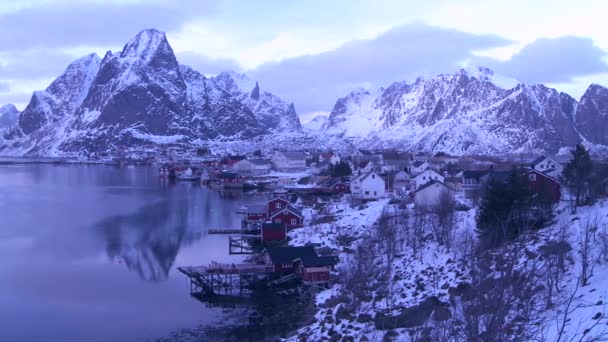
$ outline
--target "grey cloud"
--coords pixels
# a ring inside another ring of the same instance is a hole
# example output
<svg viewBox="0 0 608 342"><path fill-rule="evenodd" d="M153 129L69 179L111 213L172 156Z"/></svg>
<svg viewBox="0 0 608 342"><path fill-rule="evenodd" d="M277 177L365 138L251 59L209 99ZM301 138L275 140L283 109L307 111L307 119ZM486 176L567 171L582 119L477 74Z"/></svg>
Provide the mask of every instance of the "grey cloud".
<svg viewBox="0 0 608 342"><path fill-rule="evenodd" d="M66 3L62 2L58 3L52 2L0 15L0 51L8 51L20 49L43 48L60 48L84 45L112 46L124 42L125 37L131 37L143 28L152 27L167 31L177 30L187 20L203 15L208 15L215 10L216 1L212 0L198 1L194 0L174 1L164 1L88 3L82 2Z"/></svg>
<svg viewBox="0 0 608 342"><path fill-rule="evenodd" d="M7 82L4 82L0 81L0 93L5 93L10 91L10 88Z"/></svg>
<svg viewBox="0 0 608 342"><path fill-rule="evenodd" d="M0 81L3 79L24 79L28 80L55 77L62 73L69 64L78 58L57 50L41 49L29 50L16 51L9 53L0 54L0 57L5 61L6 65L0 65Z"/></svg>
<svg viewBox="0 0 608 342"><path fill-rule="evenodd" d="M176 56L180 64L188 65L189 66L205 75L215 75L221 72L230 70L238 72L242 71L240 66L236 60L225 58L216 59L203 56L193 52L184 52L178 54Z"/></svg>
<svg viewBox="0 0 608 342"><path fill-rule="evenodd" d="M350 42L331 52L288 59L281 62L265 64L250 73L253 78L260 80L261 87L266 86L289 99L293 100L301 113L322 110L331 110L336 98L343 96L355 86L375 86L384 85L399 80L409 79L421 74L456 71L462 61L472 58L472 51L503 46L511 43L503 38L492 35L477 35L417 23L396 28L381 35L375 39Z"/></svg>
<svg viewBox="0 0 608 342"><path fill-rule="evenodd" d="M553 39L539 39L526 46L509 60L504 62L487 59L481 59L475 62L479 64L485 64L499 73L515 77L526 83L546 83L571 82L573 77L608 72L608 66L604 61L606 52L594 45L592 39L577 37L567 36Z"/></svg>

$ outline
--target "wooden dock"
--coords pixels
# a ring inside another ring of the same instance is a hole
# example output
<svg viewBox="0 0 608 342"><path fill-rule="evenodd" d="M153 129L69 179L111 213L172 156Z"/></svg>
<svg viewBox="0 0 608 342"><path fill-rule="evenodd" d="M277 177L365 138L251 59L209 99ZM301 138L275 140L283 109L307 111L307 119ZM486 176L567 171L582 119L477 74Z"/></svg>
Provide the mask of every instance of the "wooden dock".
<svg viewBox="0 0 608 342"><path fill-rule="evenodd" d="M190 285L191 295L200 298L218 295L232 295L236 293L242 294L245 289L251 282L265 278L272 273L272 267L266 265L250 264L232 264L213 262L209 265L203 266L177 267L179 271L187 276L190 280Z"/></svg>
<svg viewBox="0 0 608 342"><path fill-rule="evenodd" d="M259 234L261 230L257 229L248 229L236 228L232 229L228 228L224 229L213 229L211 228L207 230L208 234L230 234L249 235L253 235L257 233Z"/></svg>

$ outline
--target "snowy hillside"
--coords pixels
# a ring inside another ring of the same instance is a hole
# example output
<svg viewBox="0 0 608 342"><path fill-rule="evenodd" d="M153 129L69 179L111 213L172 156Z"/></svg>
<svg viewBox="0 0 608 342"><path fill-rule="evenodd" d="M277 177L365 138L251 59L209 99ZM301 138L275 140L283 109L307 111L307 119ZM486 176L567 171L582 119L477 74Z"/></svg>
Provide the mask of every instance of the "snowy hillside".
<svg viewBox="0 0 608 342"><path fill-rule="evenodd" d="M300 245L313 242L340 252L339 282L316 296L317 312L315 322L298 330L288 341L361 338L365 336L370 341L385 340L389 337L401 341L417 341L426 336L431 341L454 341L471 340L466 337L468 327L459 325L463 317L461 303L468 295L475 269L483 266L475 263L475 209L457 212L454 239L450 248L436 242L431 221L426 221L425 228L416 233L416 224L410 225L402 221L397 222L401 229L396 236L395 255L389 259L385 254L386 240L377 235L382 222L383 212L403 217L396 208L385 201L376 201L359 208L350 206L347 202L335 202L329 205L327 212L321 215L313 211L306 211L309 227L290 232L291 244ZM513 306L514 312L536 312L525 321L531 323L529 330L513 332L513 336L535 336L535 340L550 341L576 340L589 341L608 336L605 313L608 282L608 201L603 200L592 206L579 208L578 214L571 214L565 201L558 207L554 221L551 225L536 232L532 232L490 253L489 272L499 279L508 275L499 271L505 264L515 268L510 271L529 278L530 284L520 291L530 291L531 298L522 302L533 305L528 308ZM592 267L588 284L581 287L582 255L586 227L591 227L588 243ZM497 303L500 282L489 288L489 303ZM358 269L368 273L359 283L349 280ZM363 295L355 299L356 306L352 306L352 297L359 285ZM361 252L372 260L367 265L358 256ZM507 322L518 324L516 317L510 317ZM560 272L556 265L564 265ZM485 317L482 311L477 318Z"/></svg>
<svg viewBox="0 0 608 342"><path fill-rule="evenodd" d="M310 132L314 132L321 131L323 128L328 119L328 116L322 115L317 115L309 121L303 124L303 129Z"/></svg>
<svg viewBox="0 0 608 342"><path fill-rule="evenodd" d="M505 77L497 76L488 68L465 68L452 75L439 75L430 79L417 79L415 83L396 82L386 88L373 93L363 89L356 90L336 102L325 128L327 134L353 138L361 145L380 148L397 146L428 151L443 151L457 154L470 153L519 153L523 152L554 153L563 147L573 145L581 140L602 135L593 142L604 143L603 132L608 131L607 116L603 115L608 89L593 85L583 98L582 104L579 108L577 101L568 95L542 85L526 85Z"/></svg>

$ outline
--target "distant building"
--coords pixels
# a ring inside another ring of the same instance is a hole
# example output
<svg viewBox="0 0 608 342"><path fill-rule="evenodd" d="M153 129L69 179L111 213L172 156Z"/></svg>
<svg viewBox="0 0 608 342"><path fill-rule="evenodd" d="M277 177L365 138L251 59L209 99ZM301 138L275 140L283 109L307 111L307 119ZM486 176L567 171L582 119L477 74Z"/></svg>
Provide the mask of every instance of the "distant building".
<svg viewBox="0 0 608 342"><path fill-rule="evenodd" d="M386 183L384 179L378 174L374 171L371 171L365 174L357 176L351 179L350 188L351 193L353 199L369 200L382 198L386 196Z"/></svg>
<svg viewBox="0 0 608 342"><path fill-rule="evenodd" d="M561 196L561 186L558 180L544 173L534 169L527 171L527 183L528 187L531 191L539 196L544 201L548 203L559 203Z"/></svg>
<svg viewBox="0 0 608 342"><path fill-rule="evenodd" d="M428 169L417 175L413 178L413 182L415 189L417 189L426 184L432 181L435 181L444 182L444 176L443 176L436 171L431 169Z"/></svg>
<svg viewBox="0 0 608 342"><path fill-rule="evenodd" d="M429 169L430 167L429 163L427 161L423 161L417 160L419 161L414 161L410 166L410 173L413 175L417 175Z"/></svg>
<svg viewBox="0 0 608 342"><path fill-rule="evenodd" d="M287 227L284 223L280 223L264 222L261 228L261 238L263 242L274 241L283 241L286 239Z"/></svg>
<svg viewBox="0 0 608 342"><path fill-rule="evenodd" d="M305 152L285 151L275 151L272 157L272 163L275 169L279 171L291 172L296 171L301 171L306 169L306 162L307 158Z"/></svg>
<svg viewBox="0 0 608 342"><path fill-rule="evenodd" d="M245 176L257 176L264 175L269 173L272 165L270 161L262 159L244 159L237 162L233 164L233 170L238 173Z"/></svg>
<svg viewBox="0 0 608 342"><path fill-rule="evenodd" d="M558 179L561 175L563 171L563 167L557 162L554 159L542 156L538 158L531 163L531 168L538 171L548 175L553 178Z"/></svg>
<svg viewBox="0 0 608 342"><path fill-rule="evenodd" d="M406 189L406 190L410 188L410 176L407 172L403 171L400 171L394 175L393 182L393 188L396 189Z"/></svg>
<svg viewBox="0 0 608 342"><path fill-rule="evenodd" d="M415 193L415 197L414 199L416 207L430 208L440 205L443 196L448 196L453 199L455 192L455 190L447 185L440 181L433 181L426 184L419 188Z"/></svg>
<svg viewBox="0 0 608 342"><path fill-rule="evenodd" d="M324 162L328 162L333 165L334 165L340 162L341 160L340 156L337 155L337 154L329 152L330 153L321 153L319 156L319 161L320 163Z"/></svg>

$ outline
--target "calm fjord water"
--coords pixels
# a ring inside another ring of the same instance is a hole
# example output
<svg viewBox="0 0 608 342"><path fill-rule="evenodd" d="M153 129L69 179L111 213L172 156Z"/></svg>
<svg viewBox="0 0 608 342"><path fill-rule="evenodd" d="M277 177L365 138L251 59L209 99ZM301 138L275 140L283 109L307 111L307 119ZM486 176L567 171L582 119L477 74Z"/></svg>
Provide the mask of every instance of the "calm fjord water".
<svg viewBox="0 0 608 342"><path fill-rule="evenodd" d="M239 227L239 219L235 211L246 199L235 199L190 183L171 184L158 178L155 168L120 168L107 166L55 165L0 165L0 341L145 341L164 336L173 331L215 321L220 317L220 311L207 308L189 296L189 285L185 277L176 270L176 266L200 264L213 260L228 260L226 236L208 236L204 231L210 227Z"/></svg>

